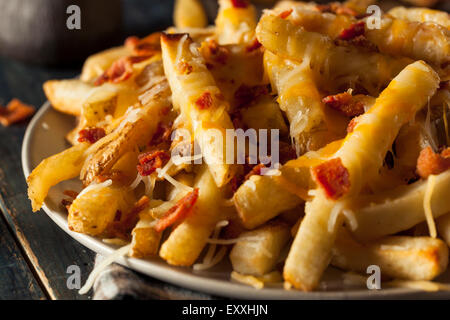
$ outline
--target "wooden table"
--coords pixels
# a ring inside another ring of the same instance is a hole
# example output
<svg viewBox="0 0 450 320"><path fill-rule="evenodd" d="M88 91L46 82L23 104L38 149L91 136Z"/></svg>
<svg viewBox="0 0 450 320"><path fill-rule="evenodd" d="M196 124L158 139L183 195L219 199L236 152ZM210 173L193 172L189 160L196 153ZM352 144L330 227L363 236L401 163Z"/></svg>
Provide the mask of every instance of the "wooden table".
<svg viewBox="0 0 450 320"><path fill-rule="evenodd" d="M65 283L70 274L66 273L68 266L76 264L81 267L83 282L93 267L95 253L75 241L53 223L43 211L33 214L26 192L26 185L21 163L21 149L23 137L28 121L7 128L0 126L0 273L0 299L86 299L90 297L77 295L77 289L69 290ZM65 68L48 68L28 65L5 58L0 58L0 104L4 105L14 97L39 108L46 100L41 85L48 79L69 78L76 76L81 71L81 65ZM132 0L134 1L124 1L124 37L131 34L144 35L154 30L160 30L170 25L172 6L170 2L162 1Z"/></svg>

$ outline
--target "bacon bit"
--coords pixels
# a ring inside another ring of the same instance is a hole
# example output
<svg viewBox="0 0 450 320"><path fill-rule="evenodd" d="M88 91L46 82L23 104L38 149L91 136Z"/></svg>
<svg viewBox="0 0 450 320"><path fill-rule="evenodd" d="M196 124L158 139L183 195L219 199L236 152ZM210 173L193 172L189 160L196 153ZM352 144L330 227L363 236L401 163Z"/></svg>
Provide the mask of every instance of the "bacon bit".
<svg viewBox="0 0 450 320"><path fill-rule="evenodd" d="M100 139L104 137L106 134L105 130L103 128L91 127L92 128L88 128L80 130L79 133L78 142L88 142L92 144L96 142Z"/></svg>
<svg viewBox="0 0 450 320"><path fill-rule="evenodd" d="M68 211L69 211L71 204L72 206L73 200L69 199L63 199L61 201L61 205Z"/></svg>
<svg viewBox="0 0 450 320"><path fill-rule="evenodd" d="M109 223L108 227L106 228L108 237L115 237L127 240L130 238L130 233L139 220L139 213L148 207L150 201L147 196L142 196L128 213L124 214L119 210L117 211L113 222Z"/></svg>
<svg viewBox="0 0 450 320"><path fill-rule="evenodd" d="M248 0L231 0L233 7L238 8L247 8L249 4Z"/></svg>
<svg viewBox="0 0 450 320"><path fill-rule="evenodd" d="M347 133L349 133L353 132L354 129L358 122L358 118L360 117L355 117L351 119L347 127Z"/></svg>
<svg viewBox="0 0 450 320"><path fill-rule="evenodd" d="M123 172L119 170L111 170L110 172L101 174L96 176L95 177L95 181L96 179L97 183L102 183L106 181L107 180L112 180L113 182L117 182L121 184L126 184L129 180L129 176L128 176Z"/></svg>
<svg viewBox="0 0 450 320"><path fill-rule="evenodd" d="M161 33L156 32L140 40L137 36L132 36L128 37L125 41L125 46L131 49L134 55L139 56L152 56L161 50L160 41Z"/></svg>
<svg viewBox="0 0 450 320"><path fill-rule="evenodd" d="M279 17L283 19L285 19L290 16L293 11L293 9L289 9L289 10L284 11L279 14Z"/></svg>
<svg viewBox="0 0 450 320"><path fill-rule="evenodd" d="M177 65L177 69L179 73L179 74L183 75L183 74L187 75L191 73L193 70L193 66L188 63L184 61L180 61Z"/></svg>
<svg viewBox="0 0 450 320"><path fill-rule="evenodd" d="M249 86L242 84L236 91L234 95L235 103L237 108L245 106L249 104L255 100L257 98L262 95L268 94L268 90L267 86L263 85L253 86Z"/></svg>
<svg viewBox="0 0 450 320"><path fill-rule="evenodd" d="M357 16L358 14L356 11L339 3L333 3L329 4L317 5L316 8L319 11L325 13L323 12L333 13L339 15L344 15Z"/></svg>
<svg viewBox="0 0 450 320"><path fill-rule="evenodd" d="M254 51L262 47L262 44L256 39L254 39L254 40L251 44L246 47L246 52L248 52L249 53Z"/></svg>
<svg viewBox="0 0 450 320"><path fill-rule="evenodd" d="M328 96L322 99L322 101L325 105L341 112L348 117L354 117L360 115L364 113L364 105L362 102L355 99L353 97L350 93L346 92L340 94L332 95Z"/></svg>
<svg viewBox="0 0 450 320"><path fill-rule="evenodd" d="M207 109L211 107L213 104L213 99L210 92L206 91L195 101L196 106L201 110Z"/></svg>
<svg viewBox="0 0 450 320"><path fill-rule="evenodd" d="M213 66L214 63L225 65L230 55L230 51L227 47L219 45L214 39L212 39L208 41L203 45L202 46L201 50L206 61Z"/></svg>
<svg viewBox="0 0 450 320"><path fill-rule="evenodd" d="M34 113L35 109L33 106L24 103L15 98L10 101L6 107L0 106L0 123L4 126L8 126L14 123L20 122L20 121L24 120Z"/></svg>
<svg viewBox="0 0 450 320"><path fill-rule="evenodd" d="M63 194L72 198L73 199L75 199L78 195L79 193L73 190L65 190L64 189Z"/></svg>
<svg viewBox="0 0 450 320"><path fill-rule="evenodd" d="M356 38L356 37L364 35L365 31L365 22L363 21L359 21L361 22L354 23L348 27L349 28L343 30L338 37L338 39L343 40L350 40Z"/></svg>
<svg viewBox="0 0 450 320"><path fill-rule="evenodd" d="M365 35L361 35L356 37L349 40L345 40L337 39L334 42L336 46L347 46L345 47L351 46L355 46L363 48L369 51L375 52L379 52L378 47L373 43L366 38Z"/></svg>
<svg viewBox="0 0 450 320"><path fill-rule="evenodd" d="M132 65L146 60L152 56L146 55L142 55L140 56L134 56L124 57L116 61L100 76L95 80L94 85L97 86L101 85L106 82L118 83L127 80L133 74L133 70Z"/></svg>
<svg viewBox="0 0 450 320"><path fill-rule="evenodd" d="M344 167L340 158L336 158L327 161L313 168L312 169L312 175L317 183L323 188L325 192L327 197L334 200L338 199L349 191L350 187L350 182L348 169Z"/></svg>
<svg viewBox="0 0 450 320"><path fill-rule="evenodd" d="M444 150L439 154L434 153L432 149L429 146L421 150L417 162L417 167L416 169L417 173L421 178L426 179L430 175L436 175L450 169L450 146Z"/></svg>
<svg viewBox="0 0 450 320"><path fill-rule="evenodd" d="M173 224L178 223L182 221L188 217L192 212L195 204L198 198L199 193L199 189L195 188L192 192L189 193L181 199L171 208L167 211L161 219L159 219L155 227L156 232L161 232Z"/></svg>
<svg viewBox="0 0 450 320"><path fill-rule="evenodd" d="M155 150L157 151L152 151L141 154L138 156L138 160L139 164L137 166L138 171L141 176L147 176L155 172L157 168L161 168L170 158L168 152L161 150Z"/></svg>
<svg viewBox="0 0 450 320"><path fill-rule="evenodd" d="M172 126L166 124L162 122L159 122L156 130L149 144L151 146L157 145L162 143L164 142L168 142L170 139L172 131Z"/></svg>

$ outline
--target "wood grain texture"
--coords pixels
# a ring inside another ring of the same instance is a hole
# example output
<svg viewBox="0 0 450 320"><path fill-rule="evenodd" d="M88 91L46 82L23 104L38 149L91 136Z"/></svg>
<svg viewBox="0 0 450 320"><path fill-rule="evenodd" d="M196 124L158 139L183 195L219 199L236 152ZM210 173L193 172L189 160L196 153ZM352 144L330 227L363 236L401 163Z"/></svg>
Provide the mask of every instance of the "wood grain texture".
<svg viewBox="0 0 450 320"><path fill-rule="evenodd" d="M17 299L46 299L46 295L42 290L34 275L30 269L14 239L10 233L3 218L0 217L0 292L0 299L4 300Z"/></svg>
<svg viewBox="0 0 450 320"><path fill-rule="evenodd" d="M53 299L86 299L86 296L79 296L76 291L67 289L66 282L69 275L66 271L68 266L76 264L80 267L83 281L88 276L93 264L94 253L85 248L73 240L53 223L44 212L32 213L26 194L26 185L22 170L20 158L22 141L27 122L23 122L7 128L0 127L0 206L5 219L26 256L29 266L38 277L47 296ZM6 59L0 59L0 103L5 103L15 97L38 107L46 100L42 91L42 84L45 80L53 78L72 77L76 74L76 70L63 70L53 71L33 66L29 66ZM25 275L19 269L14 275L19 279ZM6 254L3 247L0 247L1 254ZM0 277L0 288L4 280Z"/></svg>

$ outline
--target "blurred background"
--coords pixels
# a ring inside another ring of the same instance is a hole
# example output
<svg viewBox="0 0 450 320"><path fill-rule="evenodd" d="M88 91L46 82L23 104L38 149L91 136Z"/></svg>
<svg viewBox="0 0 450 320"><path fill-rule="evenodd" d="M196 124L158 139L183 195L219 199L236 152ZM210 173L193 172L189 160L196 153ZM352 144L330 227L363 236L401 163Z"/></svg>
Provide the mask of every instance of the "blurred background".
<svg viewBox="0 0 450 320"><path fill-rule="evenodd" d="M13 0L0 0L0 55L27 62L47 66L55 66L80 64L88 55L114 45L120 44L129 35L143 36L153 31L164 29L172 24L172 16L174 1L168 0ZM431 5L442 10L450 11L450 0L379 0L378 3L384 10L396 5L407 5L412 2ZM72 5L77 5L80 9L81 29L69 30L66 25L67 20L71 14L67 13L67 8ZM210 22L214 21L217 9L217 0L201 0L208 14ZM267 0L252 0L260 9L271 6L277 1Z"/></svg>

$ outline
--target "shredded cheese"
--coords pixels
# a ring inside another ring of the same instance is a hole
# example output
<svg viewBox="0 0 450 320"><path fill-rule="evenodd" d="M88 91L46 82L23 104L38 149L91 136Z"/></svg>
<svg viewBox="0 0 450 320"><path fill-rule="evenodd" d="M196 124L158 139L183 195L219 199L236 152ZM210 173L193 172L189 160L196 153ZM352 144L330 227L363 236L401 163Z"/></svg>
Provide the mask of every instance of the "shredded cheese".
<svg viewBox="0 0 450 320"><path fill-rule="evenodd" d="M215 257L214 255L216 248L216 244L210 243L202 263L198 263L193 265L193 269L199 271L208 269L212 267L218 263L222 260L226 253L227 247L222 247L219 251ZM220 220L216 225L212 238L217 239L220 233L221 229L230 223L226 220Z"/></svg>
<svg viewBox="0 0 450 320"><path fill-rule="evenodd" d="M109 265L113 263L119 258L128 254L128 253L132 247L131 243L118 249L105 258L98 266L96 266L89 276L84 286L80 289L78 293L81 295L86 294L92 287L95 281L101 272L105 270Z"/></svg>
<svg viewBox="0 0 450 320"><path fill-rule="evenodd" d="M86 193L91 191L93 190L97 190L108 187L112 185L112 180L110 179L107 180L101 183L95 183L93 182L90 184L79 193L76 198L77 199Z"/></svg>
<svg viewBox="0 0 450 320"><path fill-rule="evenodd" d="M192 192L194 189L191 187L181 183L176 180L166 173L164 172L159 168L155 170L158 174L158 177L161 176L167 181L172 184L175 188L184 190L188 192Z"/></svg>
<svg viewBox="0 0 450 320"><path fill-rule="evenodd" d="M256 289L262 289L264 286L264 282L256 277L251 275L244 275L239 273L235 271L231 271L231 279L244 284L249 285L255 288Z"/></svg>
<svg viewBox="0 0 450 320"><path fill-rule="evenodd" d="M430 235L432 238L436 238L437 234L436 227L432 212L431 205L431 198L436 182L436 176L431 174L428 178L427 185L424 197L423 204L426 220L428 227Z"/></svg>

